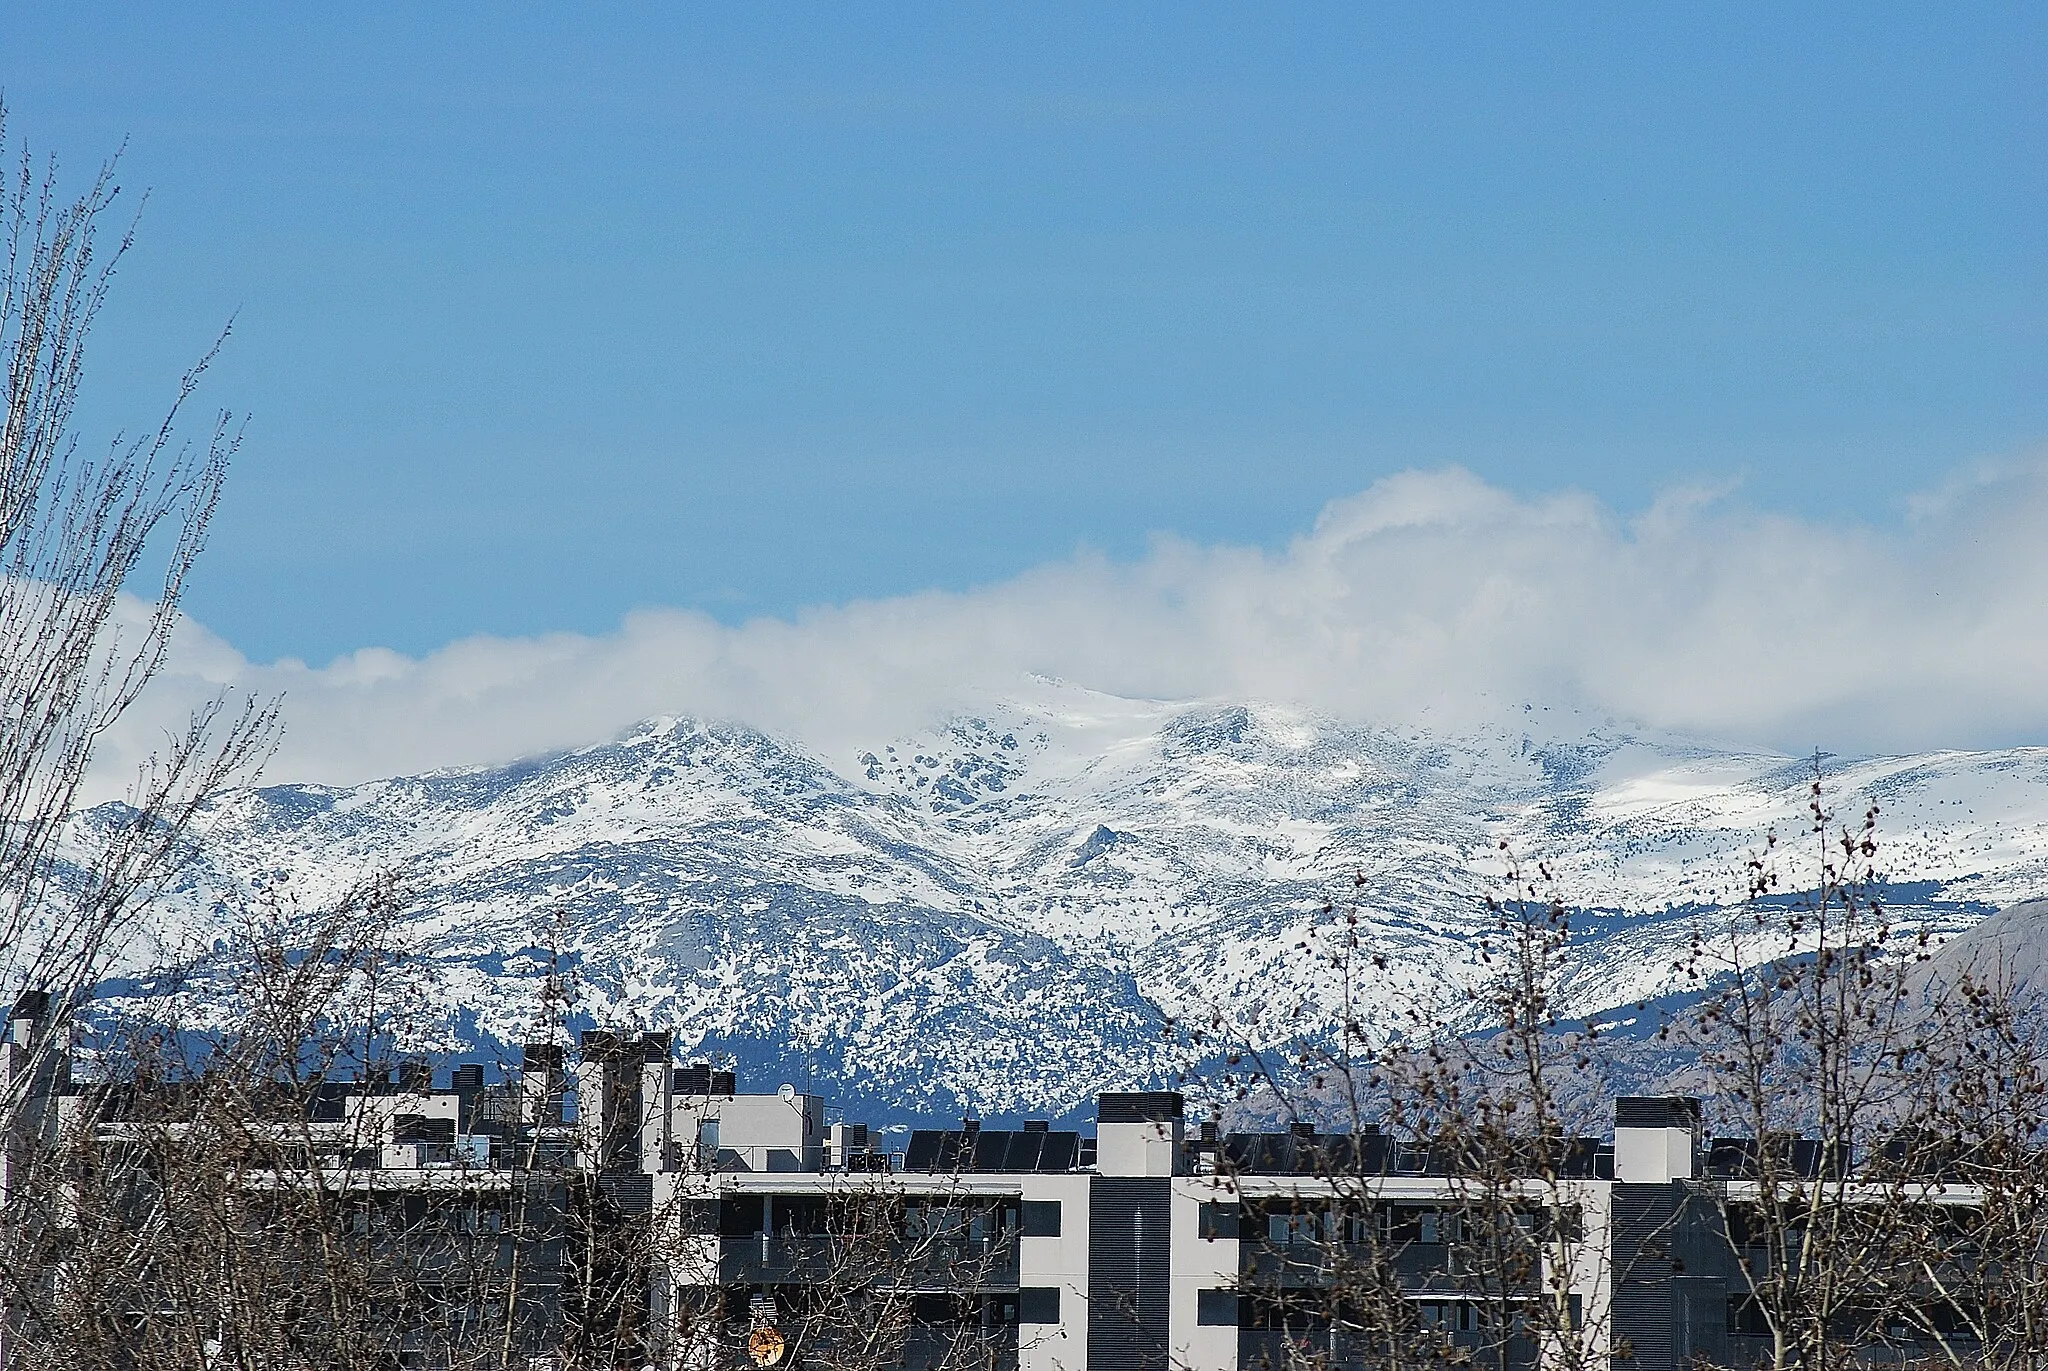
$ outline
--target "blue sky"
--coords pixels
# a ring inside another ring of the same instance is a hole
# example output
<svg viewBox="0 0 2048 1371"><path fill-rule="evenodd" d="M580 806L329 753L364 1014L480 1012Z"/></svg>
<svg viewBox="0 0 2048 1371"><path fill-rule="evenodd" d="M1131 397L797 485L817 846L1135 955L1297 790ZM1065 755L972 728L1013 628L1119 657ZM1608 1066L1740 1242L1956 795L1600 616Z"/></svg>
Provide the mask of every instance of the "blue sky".
<svg viewBox="0 0 2048 1371"><path fill-rule="evenodd" d="M2048 10L2038 6L1380 6L140 6L12 4L0 10L0 73L15 138L80 171L126 136L126 185L153 190L141 240L96 340L86 432L146 419L227 314L239 323L206 397L252 414L251 436L190 610L248 658L326 660L371 645L419 656L466 635L606 634L637 606L699 608L725 624L861 599L994 584L1088 548L1141 561L1153 533L1280 551L1327 505L1400 471L1458 465L1518 499L1582 490L1624 519L1676 486L1733 482L1742 508L1828 527L1894 527L1909 498L1982 461L2026 458L2047 434Z"/></svg>

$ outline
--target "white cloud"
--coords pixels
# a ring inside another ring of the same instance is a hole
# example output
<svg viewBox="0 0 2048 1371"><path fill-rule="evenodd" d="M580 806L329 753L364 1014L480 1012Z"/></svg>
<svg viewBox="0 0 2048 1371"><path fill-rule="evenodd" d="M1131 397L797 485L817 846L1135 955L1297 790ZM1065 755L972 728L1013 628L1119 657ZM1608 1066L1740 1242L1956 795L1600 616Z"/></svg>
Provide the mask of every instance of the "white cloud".
<svg viewBox="0 0 2048 1371"><path fill-rule="evenodd" d="M292 662L255 665L195 624L180 635L171 669L106 757L115 772L176 711L223 687L286 693L288 732L270 777L338 783L441 766L485 762L597 740L653 713L690 712L747 720L833 749L893 737L953 704L1009 689L1034 672L1127 696L1277 698L1356 718L1468 723L1526 700L1591 708L1655 727L1759 745L1871 752L2048 741L2048 468L2029 465L1953 483L1890 529L1828 525L1747 510L1715 491L1677 490L1631 521L1578 493L1521 499L1457 469L1399 474L1325 508L1311 530L1277 553L1162 537L1134 564L1083 554L981 589L860 602L730 628L691 610L636 611L611 635L463 639L418 660L372 647L316 669Z"/></svg>

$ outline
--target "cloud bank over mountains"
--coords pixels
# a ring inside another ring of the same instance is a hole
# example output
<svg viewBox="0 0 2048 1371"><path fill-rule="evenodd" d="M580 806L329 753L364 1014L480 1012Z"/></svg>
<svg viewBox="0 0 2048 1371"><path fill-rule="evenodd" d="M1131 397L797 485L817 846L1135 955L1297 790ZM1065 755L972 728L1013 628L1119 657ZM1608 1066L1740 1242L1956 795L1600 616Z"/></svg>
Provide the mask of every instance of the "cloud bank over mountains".
<svg viewBox="0 0 2048 1371"><path fill-rule="evenodd" d="M341 783L444 766L488 763L599 740L651 714L686 713L737 719L800 738L830 755L902 733L951 708L1018 690L1039 675L1118 695L1174 699L1262 697L1354 719L1465 728L1535 703L1570 706L1652 729L1783 750L1904 751L2048 742L2048 465L1983 472L1916 501L1895 528L1846 526L1757 512L1709 491L1672 490L1639 517L1623 517L1584 494L1519 497L1458 469L1401 473L1327 506L1310 529L1281 550L1201 545L1164 535L1135 563L1082 553L982 588L852 603L728 627L694 610L638 609L611 634L464 639L417 659L369 647L324 666L252 663L198 624L187 624L155 692L109 742L103 773L117 779L184 709L224 688L286 694L287 733L270 778Z"/></svg>

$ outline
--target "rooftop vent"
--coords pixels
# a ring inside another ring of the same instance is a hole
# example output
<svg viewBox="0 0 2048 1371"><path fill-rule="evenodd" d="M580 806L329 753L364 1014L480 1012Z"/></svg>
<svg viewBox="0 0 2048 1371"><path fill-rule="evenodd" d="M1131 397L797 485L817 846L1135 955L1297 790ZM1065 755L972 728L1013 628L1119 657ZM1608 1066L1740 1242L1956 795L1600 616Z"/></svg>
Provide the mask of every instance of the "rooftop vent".
<svg viewBox="0 0 2048 1371"><path fill-rule="evenodd" d="M565 1061L565 1051L559 1044L543 1043L525 1043L522 1048L522 1059L525 1070L561 1069Z"/></svg>
<svg viewBox="0 0 2048 1371"><path fill-rule="evenodd" d="M1104 1093L1098 1096L1098 1121L1104 1124L1127 1123L1162 1123L1182 1119L1184 1111L1184 1100L1179 1092L1118 1092Z"/></svg>
<svg viewBox="0 0 2048 1371"><path fill-rule="evenodd" d="M1699 1127L1701 1120L1701 1102L1695 1097L1624 1097L1615 1100L1615 1126L1626 1128L1672 1128L1691 1129Z"/></svg>

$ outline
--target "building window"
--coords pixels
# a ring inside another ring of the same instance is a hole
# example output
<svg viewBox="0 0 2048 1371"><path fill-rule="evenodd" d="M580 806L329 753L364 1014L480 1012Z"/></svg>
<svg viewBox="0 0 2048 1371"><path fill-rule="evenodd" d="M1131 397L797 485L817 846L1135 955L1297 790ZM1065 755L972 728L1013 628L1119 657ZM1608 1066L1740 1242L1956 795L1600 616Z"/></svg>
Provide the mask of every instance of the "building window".
<svg viewBox="0 0 2048 1371"><path fill-rule="evenodd" d="M1021 1235L1025 1237L1057 1237L1061 1235L1062 1227L1061 1202L1056 1200L1040 1201L1026 1200L1021 1203Z"/></svg>
<svg viewBox="0 0 2048 1371"><path fill-rule="evenodd" d="M763 1197L759 1195L732 1194L724 1197L720 1203L718 1231L722 1237L750 1237L764 1232L766 1219Z"/></svg>
<svg viewBox="0 0 2048 1371"><path fill-rule="evenodd" d="M1234 1289L1199 1289L1197 1293L1197 1325L1234 1327L1239 1324L1240 1297Z"/></svg>
<svg viewBox="0 0 2048 1371"><path fill-rule="evenodd" d="M1234 1203L1216 1203L1204 1202L1199 1207L1198 1229L1200 1237L1205 1240L1237 1240L1239 1236L1239 1206Z"/></svg>
<svg viewBox="0 0 2048 1371"><path fill-rule="evenodd" d="M1424 1327L1457 1332L1479 1332L1485 1327L1484 1312L1479 1306L1465 1302L1443 1302L1429 1301L1417 1305L1419 1320Z"/></svg>
<svg viewBox="0 0 2048 1371"><path fill-rule="evenodd" d="M1052 1324L1060 1322L1060 1289L1056 1287L1024 1287L1019 1291L1018 1322L1030 1324Z"/></svg>
<svg viewBox="0 0 2048 1371"><path fill-rule="evenodd" d="M1328 1211L1310 1210L1270 1210L1267 1215L1267 1242L1274 1247L1320 1245L1328 1240L1331 1217Z"/></svg>

